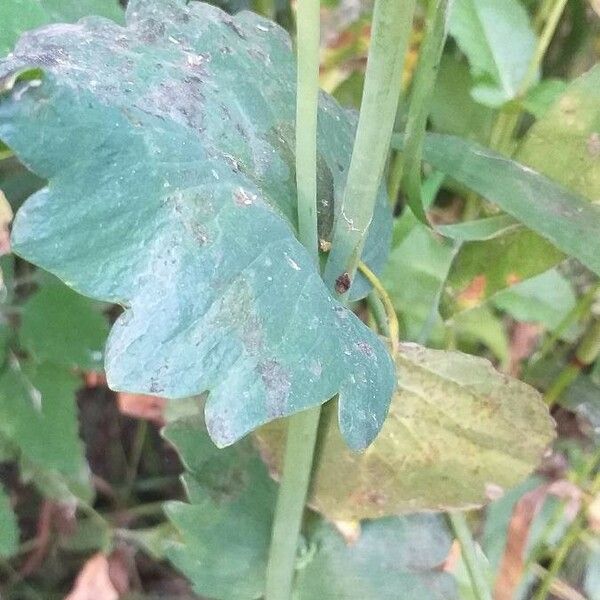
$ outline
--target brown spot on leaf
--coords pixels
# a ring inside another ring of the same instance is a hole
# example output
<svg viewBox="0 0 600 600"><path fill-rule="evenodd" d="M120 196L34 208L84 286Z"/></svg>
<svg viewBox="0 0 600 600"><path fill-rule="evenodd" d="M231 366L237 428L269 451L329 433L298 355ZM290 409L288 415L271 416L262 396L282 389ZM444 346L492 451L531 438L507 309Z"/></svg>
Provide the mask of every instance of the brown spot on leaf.
<svg viewBox="0 0 600 600"><path fill-rule="evenodd" d="M345 272L339 276L336 280L335 285L335 289L338 294L342 295L346 293L349 289L351 285L351 280L349 274Z"/></svg>
<svg viewBox="0 0 600 600"><path fill-rule="evenodd" d="M512 286L517 284L521 282L521 278L517 273L511 272L506 277L506 282L508 286Z"/></svg>
<svg viewBox="0 0 600 600"><path fill-rule="evenodd" d="M468 285L458 296L458 303L462 306L460 307L469 308L474 307L481 303L485 296L485 292L487 284L487 280L486 276L482 274L475 277Z"/></svg>

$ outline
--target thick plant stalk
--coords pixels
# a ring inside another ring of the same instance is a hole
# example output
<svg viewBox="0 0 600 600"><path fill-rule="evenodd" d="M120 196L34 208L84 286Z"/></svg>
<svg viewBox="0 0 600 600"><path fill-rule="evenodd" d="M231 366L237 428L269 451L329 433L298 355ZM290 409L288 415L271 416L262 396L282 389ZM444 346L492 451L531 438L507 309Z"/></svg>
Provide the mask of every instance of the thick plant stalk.
<svg viewBox="0 0 600 600"><path fill-rule="evenodd" d="M351 278L357 269L367 230L370 223L389 147L400 89L403 63L416 0L377 0L374 11L372 37L358 129L343 203L334 234L332 254L327 264L324 278L330 289L335 290L336 279L346 271ZM266 600L287 600L291 597L298 536L309 483L319 419L319 408L290 417L281 486L277 503L267 574ZM297 159L297 173L300 238L310 252L317 256L316 235L316 120L318 80L319 2L315 0L303 0L298 4L297 27L298 42Z"/></svg>
<svg viewBox="0 0 600 600"><path fill-rule="evenodd" d="M357 132L342 206L335 225L332 249L325 268L324 279L330 289L341 296L346 293L348 285L336 286L336 281L353 281L364 244L366 233L371 221L377 194L387 157L401 88L401 77L416 0L377 0L374 9L371 40Z"/></svg>
<svg viewBox="0 0 600 600"><path fill-rule="evenodd" d="M267 571L266 584L266 600L287 600L291 598L299 536L307 493L309 486L320 415L320 407L296 414L289 418L282 476L277 499Z"/></svg>
<svg viewBox="0 0 600 600"><path fill-rule="evenodd" d="M289 417L282 476L276 506L266 579L266 600L287 600L291 598L298 541L311 473L320 415L320 406ZM303 0L298 3L297 18L297 44L298 52L296 124L296 175L297 179L299 238L316 263L318 263L317 206L317 125L319 80L320 0Z"/></svg>
<svg viewBox="0 0 600 600"><path fill-rule="evenodd" d="M412 88L406 130L406 135L403 155L397 158L402 161L402 183L407 196L409 205L414 215L424 223L429 224L424 208L421 193L421 168L423 145L433 92L447 32L447 22L451 0L429 0L426 22L426 35L421 50Z"/></svg>

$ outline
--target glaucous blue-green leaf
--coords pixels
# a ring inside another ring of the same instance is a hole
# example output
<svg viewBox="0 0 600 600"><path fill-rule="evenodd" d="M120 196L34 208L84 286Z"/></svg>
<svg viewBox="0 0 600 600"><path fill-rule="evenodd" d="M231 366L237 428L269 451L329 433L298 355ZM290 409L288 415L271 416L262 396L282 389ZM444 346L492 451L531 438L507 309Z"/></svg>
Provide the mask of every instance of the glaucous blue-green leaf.
<svg viewBox="0 0 600 600"><path fill-rule="evenodd" d="M11 506L10 500L4 488L0 484L0 557L10 557L15 553L18 547L19 535L17 520L15 515Z"/></svg>
<svg viewBox="0 0 600 600"><path fill-rule="evenodd" d="M218 452L210 442L199 419L192 418L172 423L165 429L165 437L175 445L187 470L183 478L190 503L172 502L166 503L166 512L179 534L179 538L170 540L159 551L189 578L198 594L222 600L244 600L261 598L264 594L265 575L275 501L276 487L250 444L246 441ZM450 599L456 597L452 578L440 569L449 552L451 540L442 518L418 515L407 518L395 518L363 522L359 539L350 547L332 526L317 519L307 533L303 552L298 559L298 568L293 597L302 600L324 598L340 600L387 599L397 598L400 589L403 599L440 598Z"/></svg>
<svg viewBox="0 0 600 600"><path fill-rule="evenodd" d="M125 29L105 19L90 18L73 25L51 26L26 34L0 69L6 90L0 103L0 136L29 168L50 182L17 213L12 237L14 252L52 272L81 293L126 307L110 333L106 351L106 371L111 388L180 398L210 390L206 412L208 430L217 445L227 446L262 423L321 403L340 392L340 425L349 444L358 449L370 443L383 423L394 384L393 365L382 342L353 315L330 297L305 249L295 238L296 206L294 165L295 65L289 35L276 25L247 11L232 17L212 6L180 0L130 1ZM325 95L321 95L319 117L319 206L321 238L327 239L342 201L356 120ZM383 188L364 260L375 267L386 255L389 210ZM34 66L44 73L29 72L23 80L17 74Z"/></svg>
<svg viewBox="0 0 600 600"><path fill-rule="evenodd" d="M18 448L22 470L30 475L36 485L53 490L52 496L62 496L70 492L83 497L91 497L89 471L85 459L83 445L79 437L79 427L76 410L75 393L80 385L79 379L59 366L48 363L38 365L17 362L13 355L0 376L0 433Z"/></svg>
<svg viewBox="0 0 600 600"><path fill-rule="evenodd" d="M322 521L310 537L310 542L316 550L314 557L297 575L295 600L313 600L319 598L341 600L362 600L366 599L389 600L423 600L453 600L459 597L453 577L441 568L449 555L452 539L442 517L438 515L416 514L401 518L394 517L361 522L360 538L350 546L329 523Z"/></svg>
<svg viewBox="0 0 600 600"><path fill-rule="evenodd" d="M468 58L473 75L476 81L471 93L477 101L490 106L498 106L516 97L527 73L536 44L536 37L530 23L528 14L518 0L455 0L451 14L449 25L449 31Z"/></svg>
<svg viewBox="0 0 600 600"><path fill-rule="evenodd" d="M247 441L243 441L231 448L217 450L203 431L200 419L179 420L168 426L163 435L174 444L187 470L182 477L190 503L170 502L165 505L167 515L180 535L180 540L172 543L165 554L174 565L189 577L197 592L211 598L238 600L259 598L263 596L268 553L276 495L276 485L269 479L266 469Z"/></svg>
<svg viewBox="0 0 600 600"><path fill-rule="evenodd" d="M0 56L3 56L9 52L20 35L26 31L52 22L72 22L89 15L100 15L121 23L123 19L123 11L119 4L118 0L3 0L0 4L0 22L2 26L0 30Z"/></svg>
<svg viewBox="0 0 600 600"><path fill-rule="evenodd" d="M516 485L535 469L554 436L554 424L539 392L527 384L496 371L487 360L461 353L428 349L414 344L402 344L396 360L399 382L387 420L377 440L362 454L351 453L345 446L332 418L331 406L325 408L319 453L315 462L310 505L330 519L345 520L380 517L418 511L465 509L487 503L489 487L506 489ZM264 459L275 474L279 471L286 430L281 420L260 429L254 434Z"/></svg>
<svg viewBox="0 0 600 600"><path fill-rule="evenodd" d="M463 243L452 264L448 273L440 305L440 312L445 319L457 312L479 306L497 293L552 268L564 258L564 254L552 244L540 236L522 226L514 230L489 240Z"/></svg>
<svg viewBox="0 0 600 600"><path fill-rule="evenodd" d="M19 335L22 345L36 361L47 361L65 366L69 368L76 367L87 370L97 370L102 368L103 350L108 332L108 324L106 319L99 311L95 310L91 302L59 282L54 282L44 286L27 300L24 305Z"/></svg>

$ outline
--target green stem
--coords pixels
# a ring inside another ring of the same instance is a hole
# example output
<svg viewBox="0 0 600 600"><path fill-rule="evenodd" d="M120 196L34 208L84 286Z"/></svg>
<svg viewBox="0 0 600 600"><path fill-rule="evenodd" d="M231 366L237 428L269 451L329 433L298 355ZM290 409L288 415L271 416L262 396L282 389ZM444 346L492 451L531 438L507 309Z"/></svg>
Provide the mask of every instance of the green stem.
<svg viewBox="0 0 600 600"><path fill-rule="evenodd" d="M324 279L329 288L335 292L335 281L346 273L353 280L362 251L367 230L371 221L376 199L387 157L401 88L401 77L416 0L376 0L373 17L371 44L368 59L358 127L342 205L335 225L332 249L325 268Z"/></svg>
<svg viewBox="0 0 600 600"><path fill-rule="evenodd" d="M461 554L471 581L474 595L477 600L492 600L492 596L491 589L486 578L483 567L477 553L474 541L466 520L464 514L457 512L452 512L448 514L452 528L461 548Z"/></svg>
<svg viewBox="0 0 600 600"><path fill-rule="evenodd" d="M138 472L143 451L146 440L148 429L148 422L145 420L139 420L137 424L133 440L126 474L124 492L124 496L127 497L131 494Z"/></svg>
<svg viewBox="0 0 600 600"><path fill-rule="evenodd" d="M319 82L320 14L320 0L303 0L298 3L297 14L298 25L297 36L298 60L297 75L296 125L296 178L298 198L298 217L299 239L317 263L318 259L317 208L317 125Z"/></svg>
<svg viewBox="0 0 600 600"><path fill-rule="evenodd" d="M447 32L446 28L449 9L449 0L429 0L425 26L426 32L413 82L408 114L405 143L402 160L403 167L402 183L407 195L409 205L414 215L428 225L428 221L423 204L421 190L421 169L423 146L428 118L430 113L434 87L445 41Z"/></svg>
<svg viewBox="0 0 600 600"><path fill-rule="evenodd" d="M282 476L276 505L266 577L266 600L289 600L291 596L295 571L298 542L311 475L321 409L317 407L289 417ZM297 83L296 146L296 173L298 193L298 208L299 238L313 258L318 263L317 207L317 121L319 82L320 0L303 0L298 4L297 25L297 48L298 60Z"/></svg>
<svg viewBox="0 0 600 600"><path fill-rule="evenodd" d="M562 540L559 547L555 553L547 574L543 580L540 587L534 596L532 600L546 600L551 590L552 584L558 575L567 557L585 529L587 518L585 510L580 510L577 516L570 526ZM600 490L600 472L596 476L589 490L592 497L596 495Z"/></svg>
<svg viewBox="0 0 600 600"><path fill-rule="evenodd" d="M526 74L520 86L519 95L524 95L533 83L540 68L544 57L553 38L557 27L566 6L568 0L554 0L548 14L544 20L545 22L538 41L534 54L530 63Z"/></svg>
<svg viewBox="0 0 600 600"><path fill-rule="evenodd" d="M388 338L390 334L386 310L380 297L373 289L367 297L368 306L376 324L378 330Z"/></svg>
<svg viewBox="0 0 600 600"><path fill-rule="evenodd" d="M291 597L298 545L298 540L310 478L320 416L320 407L299 413L289 418L283 470L277 501L267 571L265 600L289 600Z"/></svg>
<svg viewBox="0 0 600 600"><path fill-rule="evenodd" d="M583 316L588 314L596 299L596 295L600 292L600 282L597 282L580 298L576 304L563 319L552 333L545 341L540 349L531 362L530 368L548 356L556 347L561 337L569 328L580 320Z"/></svg>
<svg viewBox="0 0 600 600"><path fill-rule="evenodd" d="M593 363L600 354L600 319L595 319L584 336L579 344L574 356L574 359L566 365L545 394L545 400L548 406L552 406L561 396L564 392L579 375L583 368Z"/></svg>

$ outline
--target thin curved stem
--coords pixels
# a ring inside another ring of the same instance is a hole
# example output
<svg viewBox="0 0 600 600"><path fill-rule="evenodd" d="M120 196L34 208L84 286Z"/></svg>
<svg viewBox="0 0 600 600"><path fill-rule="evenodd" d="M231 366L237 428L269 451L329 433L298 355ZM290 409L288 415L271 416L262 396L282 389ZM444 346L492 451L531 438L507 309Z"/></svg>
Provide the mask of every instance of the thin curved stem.
<svg viewBox="0 0 600 600"><path fill-rule="evenodd" d="M392 358L395 359L399 351L399 325L397 316L392 301L385 288L377 276L369 268L364 262L360 261L358 266L359 270L367 279L373 287L375 292L381 301L385 311L387 328L385 335L390 339L391 352Z"/></svg>

